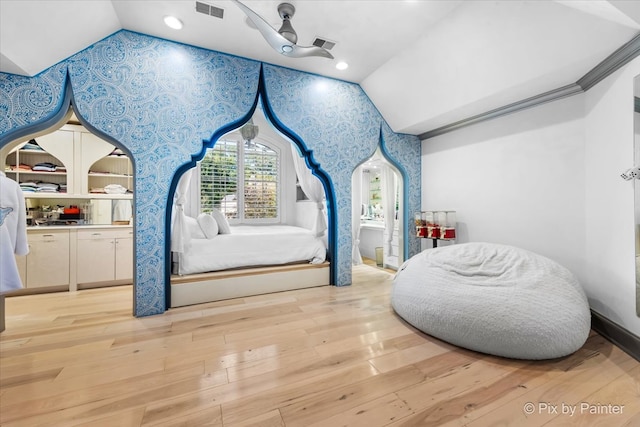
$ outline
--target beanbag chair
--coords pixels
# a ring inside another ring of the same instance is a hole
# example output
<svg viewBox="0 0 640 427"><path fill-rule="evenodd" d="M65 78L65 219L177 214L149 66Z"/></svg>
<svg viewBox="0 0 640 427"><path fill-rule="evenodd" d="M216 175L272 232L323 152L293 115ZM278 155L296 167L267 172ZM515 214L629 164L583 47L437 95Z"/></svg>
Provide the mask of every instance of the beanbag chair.
<svg viewBox="0 0 640 427"><path fill-rule="evenodd" d="M405 262L395 275L390 301L396 313L409 323L423 332L458 346L481 352L510 358L535 360L557 358L573 353L583 345L589 335L591 318L588 302L584 292L574 275L564 267L545 257L516 247L487 243L465 243L425 250Z"/></svg>

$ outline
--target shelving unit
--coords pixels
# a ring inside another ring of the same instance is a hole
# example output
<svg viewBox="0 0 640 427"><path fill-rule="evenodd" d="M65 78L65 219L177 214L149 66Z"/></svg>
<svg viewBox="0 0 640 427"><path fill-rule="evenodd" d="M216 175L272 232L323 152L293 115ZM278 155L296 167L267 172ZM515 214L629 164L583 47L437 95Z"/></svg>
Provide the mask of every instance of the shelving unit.
<svg viewBox="0 0 640 427"><path fill-rule="evenodd" d="M31 182L46 182L66 186L66 192L23 191L27 209L29 255L16 258L24 287L16 294L57 291L67 289L73 291L83 287L104 286L131 283L133 279L133 231L131 225L113 225L113 208L115 201L134 199L131 191L123 194L91 193L92 189L117 184L129 190L133 189L133 173L131 160L125 155L111 155L116 148L79 125L67 124L58 130L35 138L41 150L24 148L28 141L18 141L0 150L1 165L8 177L20 183ZM47 172L28 170L37 164L46 162L65 167L65 172ZM64 209L71 206L80 208L81 216L63 216Z"/></svg>
<svg viewBox="0 0 640 427"><path fill-rule="evenodd" d="M132 198L132 193L118 194L92 193L92 189L103 188L110 184L118 184L130 191L133 186L133 176L132 163L126 155L112 155L116 147L88 132L82 126L66 125L59 130L36 138L37 145L43 150L24 149L26 142L15 144L6 155L4 161L6 175L20 183L31 181L38 182L49 182L60 185L66 185L66 192L25 192L25 198L82 198L115 199ZM64 167L65 172L43 172L18 168L21 164L31 168L37 164L46 162Z"/></svg>
<svg viewBox="0 0 640 427"><path fill-rule="evenodd" d="M82 133L82 148L80 152L81 169L80 178L80 183L83 193L96 194L102 193L92 193L92 189L103 188L111 184L116 184L120 185L128 190L132 190L133 186L133 175L132 164L128 157L123 155L119 156L113 155L115 147L100 139L94 135L89 133ZM133 197L129 192L128 197Z"/></svg>
<svg viewBox="0 0 640 427"><path fill-rule="evenodd" d="M69 165L73 164L74 134L62 133L53 137L43 136L39 145L40 149L24 149L29 141L25 141L14 146L4 160L6 175L19 183L34 182L45 182L64 186L64 192L50 193L45 194L63 194L75 191L72 182L69 189L69 176L73 171L73 165L69 171ZM52 172L31 170L39 163L49 163L64 168L64 171L59 171ZM25 193L26 197L40 193ZM52 151L47 151L47 148L52 148Z"/></svg>
<svg viewBox="0 0 640 427"><path fill-rule="evenodd" d="M369 200L371 205L381 202L382 198L381 195L381 185L380 178L379 174L377 174L371 178L369 189Z"/></svg>

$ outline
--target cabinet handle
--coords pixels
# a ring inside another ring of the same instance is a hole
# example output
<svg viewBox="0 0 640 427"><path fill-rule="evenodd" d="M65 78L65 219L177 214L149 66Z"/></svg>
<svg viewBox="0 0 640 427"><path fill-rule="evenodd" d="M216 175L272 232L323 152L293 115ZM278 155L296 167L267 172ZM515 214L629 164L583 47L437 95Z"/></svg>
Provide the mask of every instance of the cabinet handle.
<svg viewBox="0 0 640 427"><path fill-rule="evenodd" d="M92 233L92 236L101 236L101 233Z"/></svg>
<svg viewBox="0 0 640 427"><path fill-rule="evenodd" d="M43 234L43 237L52 237L55 235L51 234Z"/></svg>

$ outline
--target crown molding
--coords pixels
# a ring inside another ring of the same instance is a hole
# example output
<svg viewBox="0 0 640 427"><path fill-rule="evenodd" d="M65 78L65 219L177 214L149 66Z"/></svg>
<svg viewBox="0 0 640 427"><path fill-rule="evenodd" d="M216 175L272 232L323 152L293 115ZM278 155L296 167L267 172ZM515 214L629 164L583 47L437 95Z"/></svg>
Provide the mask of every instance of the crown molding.
<svg viewBox="0 0 640 427"><path fill-rule="evenodd" d="M623 66L640 54L640 33L634 37L634 38L618 49L601 62L576 82L581 87L586 91Z"/></svg>
<svg viewBox="0 0 640 427"><path fill-rule="evenodd" d="M483 113L452 123L418 135L419 139L424 140L468 126L492 119L510 114L559 99L583 92L583 90L578 84L571 84L520 101Z"/></svg>
<svg viewBox="0 0 640 427"><path fill-rule="evenodd" d="M587 91L599 82L629 62L640 54L640 33L610 55L582 77L577 82L501 107L428 131L418 135L419 140L424 140L485 121L493 119L536 106Z"/></svg>

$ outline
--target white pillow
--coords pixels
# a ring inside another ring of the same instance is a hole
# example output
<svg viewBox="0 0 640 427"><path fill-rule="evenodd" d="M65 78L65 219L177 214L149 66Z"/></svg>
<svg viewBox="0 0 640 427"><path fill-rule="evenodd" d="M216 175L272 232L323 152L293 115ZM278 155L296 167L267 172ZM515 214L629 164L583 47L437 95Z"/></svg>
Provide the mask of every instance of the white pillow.
<svg viewBox="0 0 640 427"><path fill-rule="evenodd" d="M218 225L215 219L210 214L202 213L197 217L197 221L199 225L207 239L211 239L217 236L219 229Z"/></svg>
<svg viewBox="0 0 640 427"><path fill-rule="evenodd" d="M216 221L218 225L219 233L222 234L230 234L231 232L230 226L228 221L227 219L222 212L215 208L213 208L211 214L211 215Z"/></svg>
<svg viewBox="0 0 640 427"><path fill-rule="evenodd" d="M192 238L199 239L205 239L206 237L201 227L198 223L197 219L188 216L184 216L184 220L188 231L188 235Z"/></svg>

